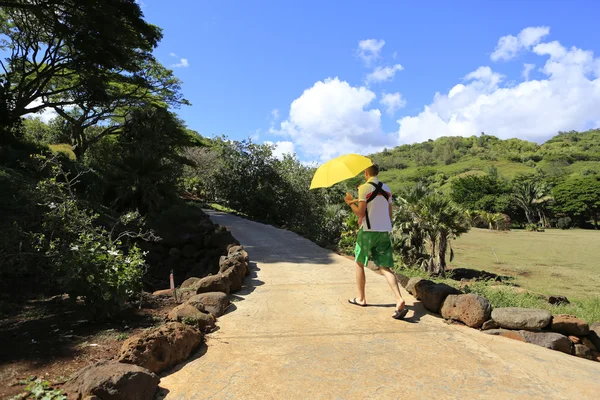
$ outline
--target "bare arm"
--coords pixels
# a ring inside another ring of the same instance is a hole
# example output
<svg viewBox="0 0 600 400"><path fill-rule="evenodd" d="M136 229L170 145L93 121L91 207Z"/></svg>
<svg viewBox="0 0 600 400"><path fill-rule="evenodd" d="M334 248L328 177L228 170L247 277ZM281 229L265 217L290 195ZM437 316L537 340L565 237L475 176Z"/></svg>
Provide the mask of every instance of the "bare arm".
<svg viewBox="0 0 600 400"><path fill-rule="evenodd" d="M393 218L392 205L393 204L389 203L389 214L390 220L393 224Z"/></svg>
<svg viewBox="0 0 600 400"><path fill-rule="evenodd" d="M345 199L344 199L347 205L348 204L351 208L353 212L357 217L361 218L365 215L366 207L366 203L365 201L361 201L357 199L353 199L351 194L347 192Z"/></svg>
<svg viewBox="0 0 600 400"><path fill-rule="evenodd" d="M350 206L353 212L357 217L361 218L365 216L366 204L366 202L362 201L358 201L360 202L354 202L348 203Z"/></svg>

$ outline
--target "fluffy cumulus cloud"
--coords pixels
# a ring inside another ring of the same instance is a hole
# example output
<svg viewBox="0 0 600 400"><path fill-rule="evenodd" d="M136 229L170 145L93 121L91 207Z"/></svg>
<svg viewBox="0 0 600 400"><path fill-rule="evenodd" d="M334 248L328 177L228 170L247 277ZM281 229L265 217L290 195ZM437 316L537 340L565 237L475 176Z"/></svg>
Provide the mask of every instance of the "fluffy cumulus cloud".
<svg viewBox="0 0 600 400"><path fill-rule="evenodd" d="M269 145L274 146L273 155L277 158L281 160L287 154L294 155L296 151L295 150L295 146L293 142L287 141L279 141L275 143L268 141L263 142Z"/></svg>
<svg viewBox="0 0 600 400"><path fill-rule="evenodd" d="M384 93L381 98L380 103L385 106L388 114L392 115L406 105L406 101L403 97L401 93L397 92L398 93Z"/></svg>
<svg viewBox="0 0 600 400"><path fill-rule="evenodd" d="M528 49L542 58L543 67L539 70L545 78L537 80L527 80L533 66L525 66L523 73L526 80L517 84L504 84L504 76L485 66L465 75L463 82L456 85L446 94L436 93L432 103L424 107L423 111L415 116L399 119L399 138L401 143L411 143L444 136L469 136L484 132L503 138L517 137L537 141L542 141L562 130L583 130L600 125L600 59L591 52L574 47L566 48L557 41L540 42L549 32L548 27L526 28L517 36L508 36L501 38L492 58L501 59L510 59L523 49Z"/></svg>
<svg viewBox="0 0 600 400"><path fill-rule="evenodd" d="M383 82L392 80L395 75L398 71L402 71L403 69L402 65L397 64L393 66L377 67L372 72L367 75L366 80L366 84Z"/></svg>
<svg viewBox="0 0 600 400"><path fill-rule="evenodd" d="M529 80L529 76L532 70L535 68L535 64L525 63L523 68L522 75L523 77L526 81Z"/></svg>
<svg viewBox="0 0 600 400"><path fill-rule="evenodd" d="M295 144L297 149L302 153L304 159L325 161L340 154L354 152L365 154L394 144L396 138L383 134L381 127L381 113L378 109L369 107L376 97L375 93L364 87L355 87L336 78L317 82L292 103L290 108L289 117L281 123L279 129L273 129L271 133L283 135Z"/></svg>
<svg viewBox="0 0 600 400"><path fill-rule="evenodd" d="M365 64L370 65L374 61L380 57L381 50L385 44L385 40L369 39L359 41L357 52L359 56L365 63Z"/></svg>
<svg viewBox="0 0 600 400"><path fill-rule="evenodd" d="M517 36L509 35L501 37L491 57L492 61L509 60L515 58L520 51L529 49L533 46L537 44L546 36L550 33L550 28L545 26L538 27L529 27L522 30Z"/></svg>

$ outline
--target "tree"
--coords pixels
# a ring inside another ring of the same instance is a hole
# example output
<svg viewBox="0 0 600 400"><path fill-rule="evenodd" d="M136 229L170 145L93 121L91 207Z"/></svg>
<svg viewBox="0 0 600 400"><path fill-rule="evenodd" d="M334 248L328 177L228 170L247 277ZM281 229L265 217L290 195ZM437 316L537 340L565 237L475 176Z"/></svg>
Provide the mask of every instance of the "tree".
<svg viewBox="0 0 600 400"><path fill-rule="evenodd" d="M469 230L469 221L463 209L453 204L448 197L440 193L430 191L423 184L418 184L399 196L399 206L394 215L394 225L393 234L395 250L399 251L404 263L410 265L419 265L428 272L434 274L444 274L447 265L446 260L448 253L452 261L454 254L451 245L451 241Z"/></svg>
<svg viewBox="0 0 600 400"><path fill-rule="evenodd" d="M554 210L556 211L584 221L587 219L593 220L595 229L598 229L598 222L600 218L600 179L596 176L586 176L584 177L571 177L559 184L553 189L553 193L555 201Z"/></svg>
<svg viewBox="0 0 600 400"><path fill-rule="evenodd" d="M0 2L0 50L9 54L4 63L0 60L2 71L0 77L0 116L6 125L14 125L22 115L36 112L48 107L58 107L73 104L74 99L57 98L58 95L78 90L87 94L87 101L91 102L106 99L113 74L119 74L124 81L133 82L139 85L146 81L141 72L145 63L153 59L152 52L162 35L160 29L144 21L140 8L133 0L9 0Z"/></svg>
<svg viewBox="0 0 600 400"><path fill-rule="evenodd" d="M77 158L81 159L88 148L107 135L116 134L122 131L120 123L131 108L153 105L161 107L177 107L181 105L189 105L188 101L182 97L180 91L181 81L174 76L172 71L153 60L144 64L144 69L139 73L145 78L136 83L129 82L119 74L112 74L106 90L106 96L99 101L89 100L93 96L84 89L70 90L51 97L56 106L52 106L59 115L69 123L69 131L74 152ZM70 99L73 99L73 105L62 105ZM103 129L92 130L87 128L97 126Z"/></svg>
<svg viewBox="0 0 600 400"><path fill-rule="evenodd" d="M506 213L510 205L508 184L499 177L492 169L490 174L480 176L476 175L471 175L452 180L450 198L456 203L472 211L502 212Z"/></svg>
<svg viewBox="0 0 600 400"><path fill-rule="evenodd" d="M525 213L528 223L532 224L537 222L535 221L537 218L539 223L546 227L548 225L546 213L548 205L553 199L550 195L550 191L547 185L543 182L523 181L518 183L514 187L514 201Z"/></svg>
<svg viewBox="0 0 600 400"><path fill-rule="evenodd" d="M107 137L90 150L89 164L104 178L104 202L119 210L128 209L138 209L142 213L158 211L169 205L177 198L179 180L182 175L183 164L189 162L180 155L183 148L190 145L190 138L179 119L165 108L153 106L132 109L125 118L121 134L117 136Z"/></svg>
<svg viewBox="0 0 600 400"><path fill-rule="evenodd" d="M424 225L431 258L426 266L427 271L434 274L445 274L446 266L446 256L449 252L451 262L454 256L451 241L469 230L469 226L462 209L453 204L450 199L439 193L435 193L423 198L420 219Z"/></svg>

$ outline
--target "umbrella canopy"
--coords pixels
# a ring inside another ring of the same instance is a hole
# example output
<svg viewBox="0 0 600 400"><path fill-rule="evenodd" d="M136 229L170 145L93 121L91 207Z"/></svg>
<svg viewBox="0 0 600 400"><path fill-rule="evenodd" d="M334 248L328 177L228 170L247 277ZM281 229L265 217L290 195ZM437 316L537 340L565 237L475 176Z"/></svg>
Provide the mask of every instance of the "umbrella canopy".
<svg viewBox="0 0 600 400"><path fill-rule="evenodd" d="M354 177L372 165L374 163L368 158L358 154L346 154L331 160L322 165L316 170L311 183L310 189L328 187L340 182Z"/></svg>

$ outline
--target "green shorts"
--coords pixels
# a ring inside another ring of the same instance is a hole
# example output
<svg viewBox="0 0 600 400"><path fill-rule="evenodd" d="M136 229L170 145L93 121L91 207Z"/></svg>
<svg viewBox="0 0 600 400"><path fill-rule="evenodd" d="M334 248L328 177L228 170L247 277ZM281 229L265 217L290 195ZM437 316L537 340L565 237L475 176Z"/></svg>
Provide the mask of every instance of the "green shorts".
<svg viewBox="0 0 600 400"><path fill-rule="evenodd" d="M394 264L392 246L390 236L388 232L373 232L369 231L365 232L361 229L360 229L357 236L357 240L355 250L355 261L365 266L367 266L370 259L379 267L393 268Z"/></svg>

